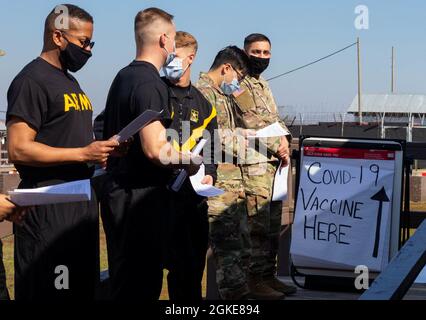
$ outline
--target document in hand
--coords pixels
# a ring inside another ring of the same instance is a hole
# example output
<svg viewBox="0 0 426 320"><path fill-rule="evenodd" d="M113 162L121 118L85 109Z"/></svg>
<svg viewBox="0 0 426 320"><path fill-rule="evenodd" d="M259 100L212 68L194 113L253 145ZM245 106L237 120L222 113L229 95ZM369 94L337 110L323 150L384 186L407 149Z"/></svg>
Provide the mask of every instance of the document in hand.
<svg viewBox="0 0 426 320"><path fill-rule="evenodd" d="M91 192L90 179L80 180L61 184L31 189L17 189L9 192L10 197L12 202L19 206L30 206L52 204L73 202L90 201L91 199Z"/></svg>
<svg viewBox="0 0 426 320"><path fill-rule="evenodd" d="M255 136L250 136L247 138L265 138L274 137L285 136L290 134L288 130L284 129L277 121L273 124L268 126L257 131Z"/></svg>
<svg viewBox="0 0 426 320"><path fill-rule="evenodd" d="M212 197L220 195L224 193L224 191L223 190L207 184L202 184L201 182L202 180L205 176L205 167L202 163L199 170L196 175L190 176L190 180L193 188L196 193L201 196L208 197Z"/></svg>
<svg viewBox="0 0 426 320"><path fill-rule="evenodd" d="M131 137L138 132L152 121L160 119L163 112L163 109L161 112L157 112L152 110L147 110L144 112L131 122L124 128L115 136L118 142L121 143L127 140Z"/></svg>
<svg viewBox="0 0 426 320"><path fill-rule="evenodd" d="M273 192L272 201L283 201L287 199L287 189L288 179L289 165L285 167L281 167L281 163L280 161L280 165L277 170L275 175L273 188Z"/></svg>

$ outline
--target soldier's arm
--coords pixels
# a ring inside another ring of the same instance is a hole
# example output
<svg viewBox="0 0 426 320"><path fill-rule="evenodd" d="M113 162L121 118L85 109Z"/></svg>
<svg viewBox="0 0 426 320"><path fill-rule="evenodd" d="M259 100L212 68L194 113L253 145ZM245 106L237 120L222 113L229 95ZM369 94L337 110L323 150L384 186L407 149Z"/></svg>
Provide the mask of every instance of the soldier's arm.
<svg viewBox="0 0 426 320"><path fill-rule="evenodd" d="M269 102L269 112L265 112L257 109L256 100L253 96L254 92L250 90L249 85L244 82L242 84L243 93L236 97L235 99L239 107L237 112L241 113L240 118L246 128L255 129L260 129L276 122L280 123L284 129L288 130L284 122L279 116L277 107L269 87L265 90L268 97L257 97L257 99L265 99L265 104ZM284 138L276 138L262 139L261 143L266 146L268 152L275 155L278 153L279 149L285 142ZM285 139L291 140L291 135Z"/></svg>
<svg viewBox="0 0 426 320"><path fill-rule="evenodd" d="M207 144L210 144L210 152L208 162L205 166L205 171L206 175L210 175L213 179L213 183L215 183L217 179L217 165L215 162L214 146L215 136L217 133L218 126L216 117L214 117L210 122L208 125L206 129L209 133L210 138ZM204 158L207 163L207 160L205 156Z"/></svg>
<svg viewBox="0 0 426 320"><path fill-rule="evenodd" d="M204 109L209 110L210 114L209 118L211 118L205 129L208 133L209 138L206 144L208 146L210 146L208 154L203 152L204 163L205 165L205 174L212 177L213 184L215 184L217 177L217 166L216 162L214 142L219 140L215 136L217 133L218 126L217 121L217 114L216 110L205 97L201 103L202 103ZM207 119L203 120L206 121Z"/></svg>

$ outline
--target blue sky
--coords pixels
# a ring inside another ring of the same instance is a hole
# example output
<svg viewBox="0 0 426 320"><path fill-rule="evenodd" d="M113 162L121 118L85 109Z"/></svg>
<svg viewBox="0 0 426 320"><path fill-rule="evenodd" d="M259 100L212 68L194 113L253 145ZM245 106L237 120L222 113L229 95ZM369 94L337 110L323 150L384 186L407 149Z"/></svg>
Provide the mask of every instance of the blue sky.
<svg viewBox="0 0 426 320"><path fill-rule="evenodd" d="M390 91L390 55L392 46L396 47L396 92L426 94L426 2L422 0L358 0L336 0L264 1L222 0L209 1L201 0L129 0L113 1L91 0L69 0L90 12L95 18L94 55L85 68L76 75L82 87L90 97L97 113L103 109L109 87L116 73L134 58L135 50L133 34L133 20L137 11L152 6L157 6L175 15L175 21L178 30L185 30L195 35L199 42L199 53L193 69L193 81L197 80L199 72L208 69L217 51L229 44L242 45L245 35L254 32L264 33L271 38L273 55L270 67L265 73L266 77L273 76L316 59L356 41L357 36L361 37L363 90L367 93L385 93ZM316 65L270 82L279 105L287 105L295 107L299 110L320 112L346 110L357 91L356 64L356 48L352 48ZM46 16L59 1L43 0L0 0L0 48L6 51L7 55L0 58L0 110L4 110L7 104L6 93L11 81L24 65L40 54L42 46L43 23ZM358 30L354 27L355 7L362 4L369 8L369 30Z"/></svg>

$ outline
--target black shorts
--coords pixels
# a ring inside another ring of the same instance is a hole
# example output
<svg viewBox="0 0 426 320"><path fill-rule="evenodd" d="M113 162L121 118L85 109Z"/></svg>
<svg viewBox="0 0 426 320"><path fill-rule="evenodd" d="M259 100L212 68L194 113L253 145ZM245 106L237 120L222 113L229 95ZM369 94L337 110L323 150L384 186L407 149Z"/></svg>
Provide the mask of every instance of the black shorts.
<svg viewBox="0 0 426 320"><path fill-rule="evenodd" d="M99 281L99 229L98 208L95 194L92 188L92 200L88 202L79 202L38 206L28 209L23 226L15 226L15 296L16 300L32 301L37 300L50 301L79 300L93 300L95 295L95 288ZM24 181L20 184L19 188L32 188L65 182L54 180L36 184L32 184Z"/></svg>

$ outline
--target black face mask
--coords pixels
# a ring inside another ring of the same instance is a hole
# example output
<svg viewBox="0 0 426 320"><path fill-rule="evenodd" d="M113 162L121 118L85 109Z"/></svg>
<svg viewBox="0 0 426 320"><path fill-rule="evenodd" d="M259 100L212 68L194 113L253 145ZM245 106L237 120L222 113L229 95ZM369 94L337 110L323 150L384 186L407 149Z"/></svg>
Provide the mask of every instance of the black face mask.
<svg viewBox="0 0 426 320"><path fill-rule="evenodd" d="M75 72L81 69L92 55L91 52L84 49L73 43L69 42L67 46L64 50L60 52L60 58L63 68L68 70L72 72Z"/></svg>
<svg viewBox="0 0 426 320"><path fill-rule="evenodd" d="M270 59L268 58L261 58L250 55L250 71L251 75L259 75L265 71L269 65Z"/></svg>

